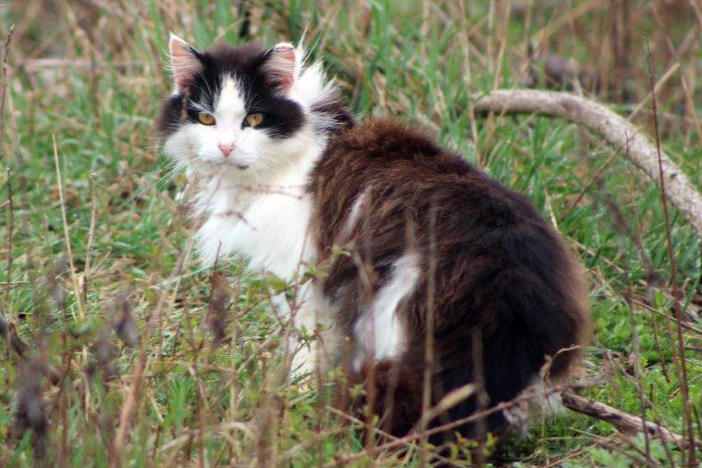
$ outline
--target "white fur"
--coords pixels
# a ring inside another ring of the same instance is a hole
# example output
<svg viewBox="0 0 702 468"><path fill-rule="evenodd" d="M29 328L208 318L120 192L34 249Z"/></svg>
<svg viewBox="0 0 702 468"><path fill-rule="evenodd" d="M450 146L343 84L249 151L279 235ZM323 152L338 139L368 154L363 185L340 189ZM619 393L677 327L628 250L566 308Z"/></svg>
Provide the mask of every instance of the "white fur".
<svg viewBox="0 0 702 468"><path fill-rule="evenodd" d="M312 343L301 343L297 336L293 335L288 345L289 352L294 352L291 368L294 375L312 374L319 367L323 372L329 369L329 363L338 362L339 353L341 349L343 335L339 329L335 320L336 313L327 297L322 292L318 283L308 281L301 286L295 297L296 306L295 325L297 329L304 329L310 334L316 329L321 331Z"/></svg>
<svg viewBox="0 0 702 468"><path fill-rule="evenodd" d="M250 270L269 271L282 279L292 279L301 261L314 261L316 253L308 228L312 208L309 196L302 194L302 184L297 187L285 186L281 184L280 188L271 187L251 188L251 193L234 189L221 189L215 190L211 214L197 234L200 255L204 264L212 265L217 257L223 258L233 253L238 253L248 258ZM256 193L257 190L276 192L274 193Z"/></svg>
<svg viewBox="0 0 702 468"><path fill-rule="evenodd" d="M303 104L308 109L321 104L333 98L337 90L333 81L327 80L321 62L317 62L310 65L305 64L306 51L299 44L295 51L296 62L295 71L297 78L290 89L289 94L293 99ZM318 131L323 131L339 124L327 115L311 114L311 120L312 126Z"/></svg>
<svg viewBox="0 0 702 468"><path fill-rule="evenodd" d="M386 285L382 287L375 297L371 306L361 317L354 326L354 334L359 347L353 363L355 370L360 370L364 362L370 358L380 361L393 359L404 351L406 344L406 332L397 313L397 305L414 291L420 272L417 253L408 253L394 262L392 276Z"/></svg>
<svg viewBox="0 0 702 468"><path fill-rule="evenodd" d="M214 114L216 121L217 141L219 145L234 144L240 145L244 151L248 144L247 138L251 138L256 133L254 129L248 128L242 129L241 124L246 115L246 109L244 100L233 77L226 77L223 82L222 87L215 105ZM237 163L245 161L234 161ZM239 155L240 160L243 155Z"/></svg>
<svg viewBox="0 0 702 468"><path fill-rule="evenodd" d="M353 203L342 231L342 237L348 237L352 232L361 217L365 202L366 198L366 191L364 191L355 199L354 203Z"/></svg>
<svg viewBox="0 0 702 468"><path fill-rule="evenodd" d="M523 436L526 436L530 422L537 418L550 416L562 412L563 408L562 400L560 392L555 391L554 387L547 385L541 377L535 376L531 380L530 385L523 389L515 399L518 403L517 405L504 409L503 414L510 426L511 430Z"/></svg>
<svg viewBox="0 0 702 468"><path fill-rule="evenodd" d="M296 279L301 262L316 262L317 254L309 228L313 202L305 191L310 172L321 156L326 144L325 134L319 131L328 124L310 112L310 108L330 97L334 87L327 82L319 65L304 67L304 51L299 48L295 52L294 79L287 91L287 97L297 102L305 114L306 124L289 138L277 139L268 137L265 131L249 127L242 128L241 123L246 115L246 106L235 77L225 77L220 94L212 110L200 105L202 111L213 112L216 124L185 123L165 141L164 150L174 160L177 169L185 169L197 192L194 198L195 216L204 218L205 222L196 234L197 245L202 262L207 266L234 253L248 259L248 268L257 271L268 271L283 279ZM333 349L338 341L334 335L330 306L321 293L308 282L300 287L296 309L290 310L283 298L275 301L277 310L285 316L295 312L295 324L312 331L319 322L327 330L324 349ZM298 374L312 370L317 363L315 347L302 349L293 361ZM228 157L224 156L217 146L233 144L234 148Z"/></svg>

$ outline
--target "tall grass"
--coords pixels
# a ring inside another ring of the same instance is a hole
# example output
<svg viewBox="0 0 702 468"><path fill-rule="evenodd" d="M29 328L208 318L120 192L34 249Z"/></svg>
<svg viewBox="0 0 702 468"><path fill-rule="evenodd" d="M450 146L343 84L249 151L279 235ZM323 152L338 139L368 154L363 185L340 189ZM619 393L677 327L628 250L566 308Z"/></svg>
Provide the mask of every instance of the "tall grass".
<svg viewBox="0 0 702 468"><path fill-rule="evenodd" d="M268 291L287 286L248 271L239 262L220 262L217 277L200 268L191 248L193 230L175 199L184 182L159 152L151 121L172 83L163 63L170 30L203 48L215 41L273 43L304 38L313 59L322 59L359 115L393 114L433 129L443 144L457 150L500 181L526 194L561 232L587 268L596 336L578 377L588 396L681 432L687 431L678 367L685 361L693 431L702 439L699 415L702 395L701 240L676 211L670 211L670 246L659 189L603 142L572 125L539 117L474 116L470 94L498 87L562 87L607 101L652 134L646 43L651 47L662 146L698 186L702 188L701 9L694 1L645 2L632 0L427 2L289 0L282 2L167 0L65 1L33 0L0 8L3 38L15 26L9 49L2 147L0 253L7 267L0 269L0 466L105 465L414 466L439 460L414 444L389 444L382 438L369 448L357 420L330 407L338 387L313 381L290 382L282 375L284 324L272 314ZM503 449L503 457L541 466L680 466L691 463L691 454L657 440L617 433L608 423L566 412L535 422L527 435ZM674 332L682 317L682 341ZM331 384L343 377L333 374L324 380ZM675 279L669 256L676 261Z"/></svg>

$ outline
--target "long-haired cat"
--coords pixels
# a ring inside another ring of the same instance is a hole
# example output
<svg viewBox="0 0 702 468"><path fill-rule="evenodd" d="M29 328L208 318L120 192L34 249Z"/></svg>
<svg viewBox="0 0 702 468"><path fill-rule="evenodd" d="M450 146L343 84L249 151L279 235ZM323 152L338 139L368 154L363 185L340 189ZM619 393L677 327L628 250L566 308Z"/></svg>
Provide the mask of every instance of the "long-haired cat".
<svg viewBox="0 0 702 468"><path fill-rule="evenodd" d="M547 224L526 198L498 184L455 153L442 148L423 129L392 119L368 119L358 123L344 106L340 93L324 76L320 64L305 66L303 51L283 42L268 50L249 45L237 47L220 45L201 53L173 35L169 45L175 90L164 102L157 126L163 137L165 151L196 182L195 213L205 221L197 234L200 257L206 265L233 253L245 257L251 269L269 272L289 280L302 281L306 264L324 272L302 283L294 303L276 302L298 328L322 328L319 341L296 352L293 371L302 374L315 368L344 367L354 382L372 379L376 397L372 400L382 428L396 435L405 434L418 423L427 400L433 407L448 393L473 382L483 389L451 407L428 426L458 420L475 412L482 394L484 408L512 399L540 378L544 367L552 379L565 377L590 333L581 273L555 230ZM503 412L494 412L483 421L487 430L500 431L507 423ZM476 427L469 424L457 428L470 436ZM423 404L425 382L430 394Z"/></svg>

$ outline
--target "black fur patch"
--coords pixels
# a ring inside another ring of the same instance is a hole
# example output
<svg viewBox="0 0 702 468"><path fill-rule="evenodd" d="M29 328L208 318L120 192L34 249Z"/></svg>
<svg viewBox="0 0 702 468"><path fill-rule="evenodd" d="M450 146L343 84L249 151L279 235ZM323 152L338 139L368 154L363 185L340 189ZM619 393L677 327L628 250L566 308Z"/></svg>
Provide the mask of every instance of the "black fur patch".
<svg viewBox="0 0 702 468"><path fill-rule="evenodd" d="M264 119L259 128L265 131L270 137L280 139L289 137L301 128L305 121L305 117L300 105L278 93L269 85L270 81L263 70L263 66L270 54L253 45L234 47L222 44L214 47L203 53L193 52L202 65L200 72L196 74L192 85L177 94L171 96L164 101L156 127L164 137L173 133L185 122L197 123L198 110L194 103L213 111L225 77L232 76L237 82L243 92L247 113L264 113Z"/></svg>

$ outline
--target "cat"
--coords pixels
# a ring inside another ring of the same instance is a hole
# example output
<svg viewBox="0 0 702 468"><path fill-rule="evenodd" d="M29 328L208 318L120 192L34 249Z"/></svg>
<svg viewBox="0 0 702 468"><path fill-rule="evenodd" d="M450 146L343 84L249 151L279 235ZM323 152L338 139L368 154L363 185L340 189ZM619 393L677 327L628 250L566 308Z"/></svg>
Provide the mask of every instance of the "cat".
<svg viewBox="0 0 702 468"><path fill-rule="evenodd" d="M237 253L248 260L248 268L299 283L295 302L274 301L277 313L291 318L297 329L322 330L313 345L301 345L293 360L293 372L300 374L341 365L353 383L372 380L376 397L370 401L383 429L397 436L407 434L421 420L423 387L428 375L432 407L450 392L474 382L482 390L448 408L442 415L428 422L428 428L469 416L477 410L513 399L533 383L543 381L545 368L550 379L563 379L572 370L589 338L590 321L585 303L582 271L559 236L526 198L500 185L460 156L439 146L426 131L395 119L371 118L359 122L347 109L340 91L326 78L320 63L306 65L303 49L284 42L266 50L253 45L231 46L222 43L202 53L173 35L169 47L175 91L165 99L156 126L162 136L164 152L195 182L194 214L204 221L196 236L199 255L206 266ZM483 420L485 429L498 432L508 426L508 413L495 411ZM453 429L475 436L476 424L465 424ZM303 276L312 264L321 274Z"/></svg>

